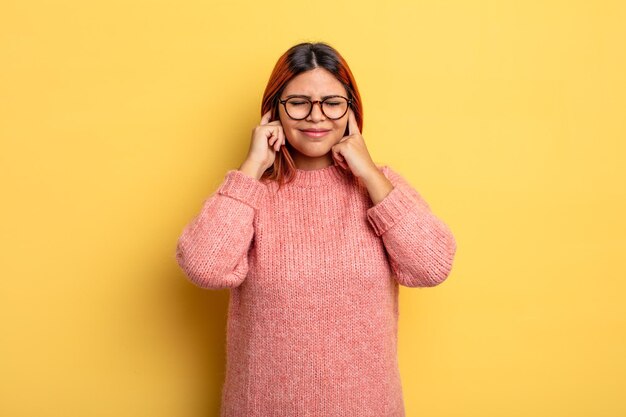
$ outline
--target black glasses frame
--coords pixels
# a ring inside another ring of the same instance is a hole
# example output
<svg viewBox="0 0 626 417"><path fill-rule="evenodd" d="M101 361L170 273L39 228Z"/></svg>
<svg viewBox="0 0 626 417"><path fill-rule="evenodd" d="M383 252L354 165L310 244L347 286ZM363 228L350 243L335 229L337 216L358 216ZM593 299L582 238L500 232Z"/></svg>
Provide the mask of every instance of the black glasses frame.
<svg viewBox="0 0 626 417"><path fill-rule="evenodd" d="M303 120L307 118L311 113L315 104L319 103L321 111L325 117L331 120L336 120L340 119L345 116L352 103L352 99L339 95L334 95L332 96L328 96L321 100L312 101L308 97L300 96L292 96L284 100L278 100L280 104L282 104L284 108L286 113L291 119L296 120ZM345 111L341 116L334 118L329 117L324 111L323 106L324 102L329 99L338 98L338 97L346 100L348 105ZM309 111L305 117L299 118L295 118L290 115L287 110L286 105L286 101L295 98L308 101L310 103L310 107Z"/></svg>

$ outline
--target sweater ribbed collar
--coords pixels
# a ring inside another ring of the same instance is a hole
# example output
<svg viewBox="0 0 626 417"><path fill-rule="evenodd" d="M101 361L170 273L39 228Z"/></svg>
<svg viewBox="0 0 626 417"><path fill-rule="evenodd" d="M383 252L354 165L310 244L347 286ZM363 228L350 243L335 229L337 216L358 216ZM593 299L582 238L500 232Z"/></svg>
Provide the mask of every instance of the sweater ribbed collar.
<svg viewBox="0 0 626 417"><path fill-rule="evenodd" d="M345 173L343 169L338 165L334 164L327 167L310 170L296 169L292 185L307 188L312 188L326 185L328 186L334 183L339 183L347 181L350 173Z"/></svg>

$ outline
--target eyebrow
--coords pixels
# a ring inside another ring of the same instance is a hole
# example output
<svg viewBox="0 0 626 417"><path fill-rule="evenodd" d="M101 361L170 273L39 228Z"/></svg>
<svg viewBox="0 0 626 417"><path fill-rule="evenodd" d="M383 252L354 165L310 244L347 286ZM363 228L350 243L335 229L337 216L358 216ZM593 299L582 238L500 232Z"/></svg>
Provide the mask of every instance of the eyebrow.
<svg viewBox="0 0 626 417"><path fill-rule="evenodd" d="M294 94L286 96L286 98L297 97L302 97L306 98L311 99L311 96L299 94ZM339 96L343 97L343 95L339 94L332 94L330 95L322 96L321 98L322 100L327 98L330 97L334 97Z"/></svg>

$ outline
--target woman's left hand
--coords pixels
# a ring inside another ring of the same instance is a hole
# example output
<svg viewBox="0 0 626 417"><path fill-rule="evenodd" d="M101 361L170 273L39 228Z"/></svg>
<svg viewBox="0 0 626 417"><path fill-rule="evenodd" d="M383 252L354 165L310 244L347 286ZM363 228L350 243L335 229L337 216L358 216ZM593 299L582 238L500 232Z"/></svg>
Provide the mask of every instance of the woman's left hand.
<svg viewBox="0 0 626 417"><path fill-rule="evenodd" d="M368 151L363 137L360 132L352 108L348 113L348 135L343 137L340 141L331 148L332 156L335 161L341 168L348 169L356 176L360 178L365 178L369 176L373 173L379 172Z"/></svg>

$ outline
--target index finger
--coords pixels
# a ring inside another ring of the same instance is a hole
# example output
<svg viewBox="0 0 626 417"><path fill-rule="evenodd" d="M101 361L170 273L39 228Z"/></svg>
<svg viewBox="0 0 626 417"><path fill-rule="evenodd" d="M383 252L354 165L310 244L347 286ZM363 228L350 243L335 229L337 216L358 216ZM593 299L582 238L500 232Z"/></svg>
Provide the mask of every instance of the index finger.
<svg viewBox="0 0 626 417"><path fill-rule="evenodd" d="M356 118L352 109L352 107L349 112L348 122L349 134L351 135L355 133L360 133L356 119Z"/></svg>
<svg viewBox="0 0 626 417"><path fill-rule="evenodd" d="M260 123L261 125L265 125L265 124L269 123L271 116L271 110L268 110L262 117Z"/></svg>

